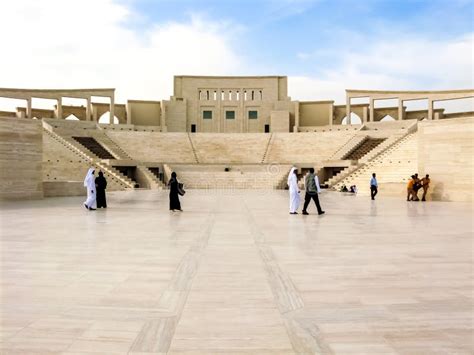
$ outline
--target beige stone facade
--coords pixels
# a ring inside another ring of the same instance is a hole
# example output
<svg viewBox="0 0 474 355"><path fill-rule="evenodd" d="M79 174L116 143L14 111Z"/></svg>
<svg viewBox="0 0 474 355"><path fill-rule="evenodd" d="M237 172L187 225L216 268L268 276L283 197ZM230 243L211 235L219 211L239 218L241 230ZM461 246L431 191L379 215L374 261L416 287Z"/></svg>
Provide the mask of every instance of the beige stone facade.
<svg viewBox="0 0 474 355"><path fill-rule="evenodd" d="M169 100L152 101L136 100L128 100L126 104L118 104L114 103L115 89L80 89L56 90L0 89L0 97L25 100L25 106L11 112L0 111L0 115L33 118L53 118L64 119L73 114L78 120L98 122L103 114L110 112L109 124L117 123L137 126L137 130L149 129L164 132L219 133L311 132L327 126L353 125L351 115L357 115L362 123L378 122L387 116L397 120L433 120L456 117L461 114L467 117L474 117L474 111L452 114L434 106L436 102L474 97L474 90L424 91L398 91L346 90L346 105L335 105L333 101L292 101L288 94L287 76L174 76L174 91ZM57 104L49 109L33 107L31 100L35 98L56 100ZM408 110L404 103L415 100L426 100L427 110ZM63 98L77 98L85 100L84 106L63 105ZM376 108L376 101L398 99L398 106ZM110 103L93 102L95 97L109 97ZM353 103L358 99L366 99L368 103Z"/></svg>
<svg viewBox="0 0 474 355"><path fill-rule="evenodd" d="M287 78L282 76L254 77L222 77L174 76L174 94L169 101L164 101L164 109L166 113L166 123L169 131L206 132L221 133L258 133L278 131L290 132L290 122L294 122L295 108L296 103L291 101L287 94Z"/></svg>
<svg viewBox="0 0 474 355"><path fill-rule="evenodd" d="M181 178L188 186L198 188L282 188L290 166L296 166L301 175L311 167L315 168L323 184L336 189L343 185L357 184L362 195L368 193L368 180L373 171L379 176L381 194L403 197L408 177L415 173L431 175L433 188L427 199L450 201L473 201L472 143L474 139L474 111L447 113L433 105L437 101L474 97L474 90L400 92L347 90L348 105L335 105L333 101L293 101L288 97L287 78L283 76L253 77L220 77L176 76L174 80L174 92L170 99L157 101L128 100L126 104L114 104L115 89L40 90L0 89L0 97L25 100L25 107L18 107L16 111L1 111L2 162L1 199L35 198L84 194L81 182L89 166L103 171L109 181L111 190L124 190L136 188L160 189L164 187L172 170L179 170ZM407 110L403 102L421 98L428 100L431 108L424 110ZM53 108L32 107L34 98L57 100ZM401 106L376 108L375 101L398 98ZM63 98L84 99L85 106L64 105ZM108 112L117 119L107 124L99 123L99 118ZM347 122L348 113L359 116L362 123ZM110 103L94 102L96 96L109 97ZM351 102L362 97L368 97L369 103ZM382 119L388 115L395 119L386 122ZM78 120L65 120L73 114ZM222 182L216 186L216 176Z"/></svg>
<svg viewBox="0 0 474 355"><path fill-rule="evenodd" d="M34 120L0 117L0 200L35 199L43 198L43 189L42 164L43 146L41 122Z"/></svg>

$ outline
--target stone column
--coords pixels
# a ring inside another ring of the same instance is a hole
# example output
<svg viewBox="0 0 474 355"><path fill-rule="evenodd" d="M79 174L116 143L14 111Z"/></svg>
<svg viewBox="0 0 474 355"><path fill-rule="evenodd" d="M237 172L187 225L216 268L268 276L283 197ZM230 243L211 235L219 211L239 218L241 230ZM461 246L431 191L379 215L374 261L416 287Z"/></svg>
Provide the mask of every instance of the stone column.
<svg viewBox="0 0 474 355"><path fill-rule="evenodd" d="M351 123L351 98L348 96L346 96L346 125L350 125Z"/></svg>
<svg viewBox="0 0 474 355"><path fill-rule="evenodd" d="M130 102L127 102L126 107L126 121L127 125L131 125L132 123L132 115L130 107ZM159 117L158 120L161 127L161 125L160 121L161 117ZM161 113L161 110L160 111Z"/></svg>
<svg viewBox="0 0 474 355"><path fill-rule="evenodd" d="M98 109L97 105L91 105L92 107L92 120L97 123L98 121Z"/></svg>
<svg viewBox="0 0 474 355"><path fill-rule="evenodd" d="M329 125L331 128L333 124L334 114L334 103L331 103L329 106L329 113L328 111L329 117Z"/></svg>
<svg viewBox="0 0 474 355"><path fill-rule="evenodd" d="M222 132L223 124L223 119L225 119L225 113L222 112L221 105L221 99L222 91L219 87L217 90L217 124L218 124L217 128L217 132Z"/></svg>
<svg viewBox="0 0 474 355"><path fill-rule="evenodd" d="M109 120L109 124L113 124L114 122L114 98L113 94L110 98L110 111L109 109L110 115Z"/></svg>
<svg viewBox="0 0 474 355"><path fill-rule="evenodd" d="M248 116L246 116L246 115L243 98L243 90L241 87L239 90L239 103L241 115L243 120L242 123L242 132L248 133L249 131L249 123Z"/></svg>
<svg viewBox="0 0 474 355"><path fill-rule="evenodd" d="M86 121L91 121L91 97L87 97L89 98L86 98Z"/></svg>
<svg viewBox="0 0 474 355"><path fill-rule="evenodd" d="M63 119L62 101L62 97L59 97L57 100L57 118L59 119Z"/></svg>
<svg viewBox="0 0 474 355"><path fill-rule="evenodd" d="M295 107L295 124L293 128L293 132L296 133L299 131L300 121L300 105L299 101L297 101L294 103Z"/></svg>
<svg viewBox="0 0 474 355"><path fill-rule="evenodd" d="M167 131L166 120L166 114L167 114L165 101L163 99L161 102L161 118L160 123L162 133Z"/></svg>
<svg viewBox="0 0 474 355"><path fill-rule="evenodd" d="M362 122L363 124L367 122L368 116L368 108L369 107L365 106L363 108L363 113Z"/></svg>
<svg viewBox="0 0 474 355"><path fill-rule="evenodd" d="M403 108L403 100L399 98L398 103L398 120L402 120L404 119L403 115L404 117Z"/></svg>
<svg viewBox="0 0 474 355"><path fill-rule="evenodd" d="M369 118L370 122L374 122L374 101L376 101L372 98L370 98L369 101Z"/></svg>
<svg viewBox="0 0 474 355"><path fill-rule="evenodd" d="M33 118L32 113L32 99L31 97L27 99L26 116L26 118L31 118L29 119Z"/></svg>
<svg viewBox="0 0 474 355"><path fill-rule="evenodd" d="M433 101L434 100L430 99L428 101L428 120L433 120Z"/></svg>

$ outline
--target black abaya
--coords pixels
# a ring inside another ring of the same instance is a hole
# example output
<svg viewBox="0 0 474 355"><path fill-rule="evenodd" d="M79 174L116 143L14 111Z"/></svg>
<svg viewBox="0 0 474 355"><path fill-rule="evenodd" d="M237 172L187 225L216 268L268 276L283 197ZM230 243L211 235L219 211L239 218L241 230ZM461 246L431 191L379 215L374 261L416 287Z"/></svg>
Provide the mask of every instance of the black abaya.
<svg viewBox="0 0 474 355"><path fill-rule="evenodd" d="M99 176L95 179L96 189L96 196L97 208L107 208L106 198L105 189L106 191L107 182L104 176Z"/></svg>
<svg viewBox="0 0 474 355"><path fill-rule="evenodd" d="M181 207L179 199L178 188L178 182L177 180L172 178L169 182L170 190L169 196L170 200L170 210L181 210Z"/></svg>

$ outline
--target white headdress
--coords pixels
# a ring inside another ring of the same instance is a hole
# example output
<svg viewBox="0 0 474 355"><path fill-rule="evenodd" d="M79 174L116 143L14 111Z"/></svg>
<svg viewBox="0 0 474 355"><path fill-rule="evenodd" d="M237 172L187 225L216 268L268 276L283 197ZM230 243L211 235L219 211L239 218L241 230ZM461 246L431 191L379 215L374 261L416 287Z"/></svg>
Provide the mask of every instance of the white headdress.
<svg viewBox="0 0 474 355"><path fill-rule="evenodd" d="M293 175L294 175L294 171L298 169L296 167L292 167L288 176L287 182L289 186L290 184L290 180Z"/></svg>
<svg viewBox="0 0 474 355"><path fill-rule="evenodd" d="M89 182L94 178L94 176L93 174L95 170L95 168L89 168L89 169L84 180L84 186L86 186L87 187Z"/></svg>

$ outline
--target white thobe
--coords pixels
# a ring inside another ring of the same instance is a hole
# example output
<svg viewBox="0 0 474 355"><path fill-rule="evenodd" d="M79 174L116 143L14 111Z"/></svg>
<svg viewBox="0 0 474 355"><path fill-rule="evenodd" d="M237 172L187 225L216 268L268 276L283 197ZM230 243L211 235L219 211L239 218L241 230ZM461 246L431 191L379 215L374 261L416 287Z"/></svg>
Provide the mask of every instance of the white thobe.
<svg viewBox="0 0 474 355"><path fill-rule="evenodd" d="M85 201L85 205L90 208L96 208L96 189L94 176L92 176L92 178L87 180L87 200Z"/></svg>
<svg viewBox="0 0 474 355"><path fill-rule="evenodd" d="M296 212L299 206L300 201L299 190L297 181L297 177L295 174L291 174L293 175L289 177L289 179L290 209L290 213L292 213Z"/></svg>

